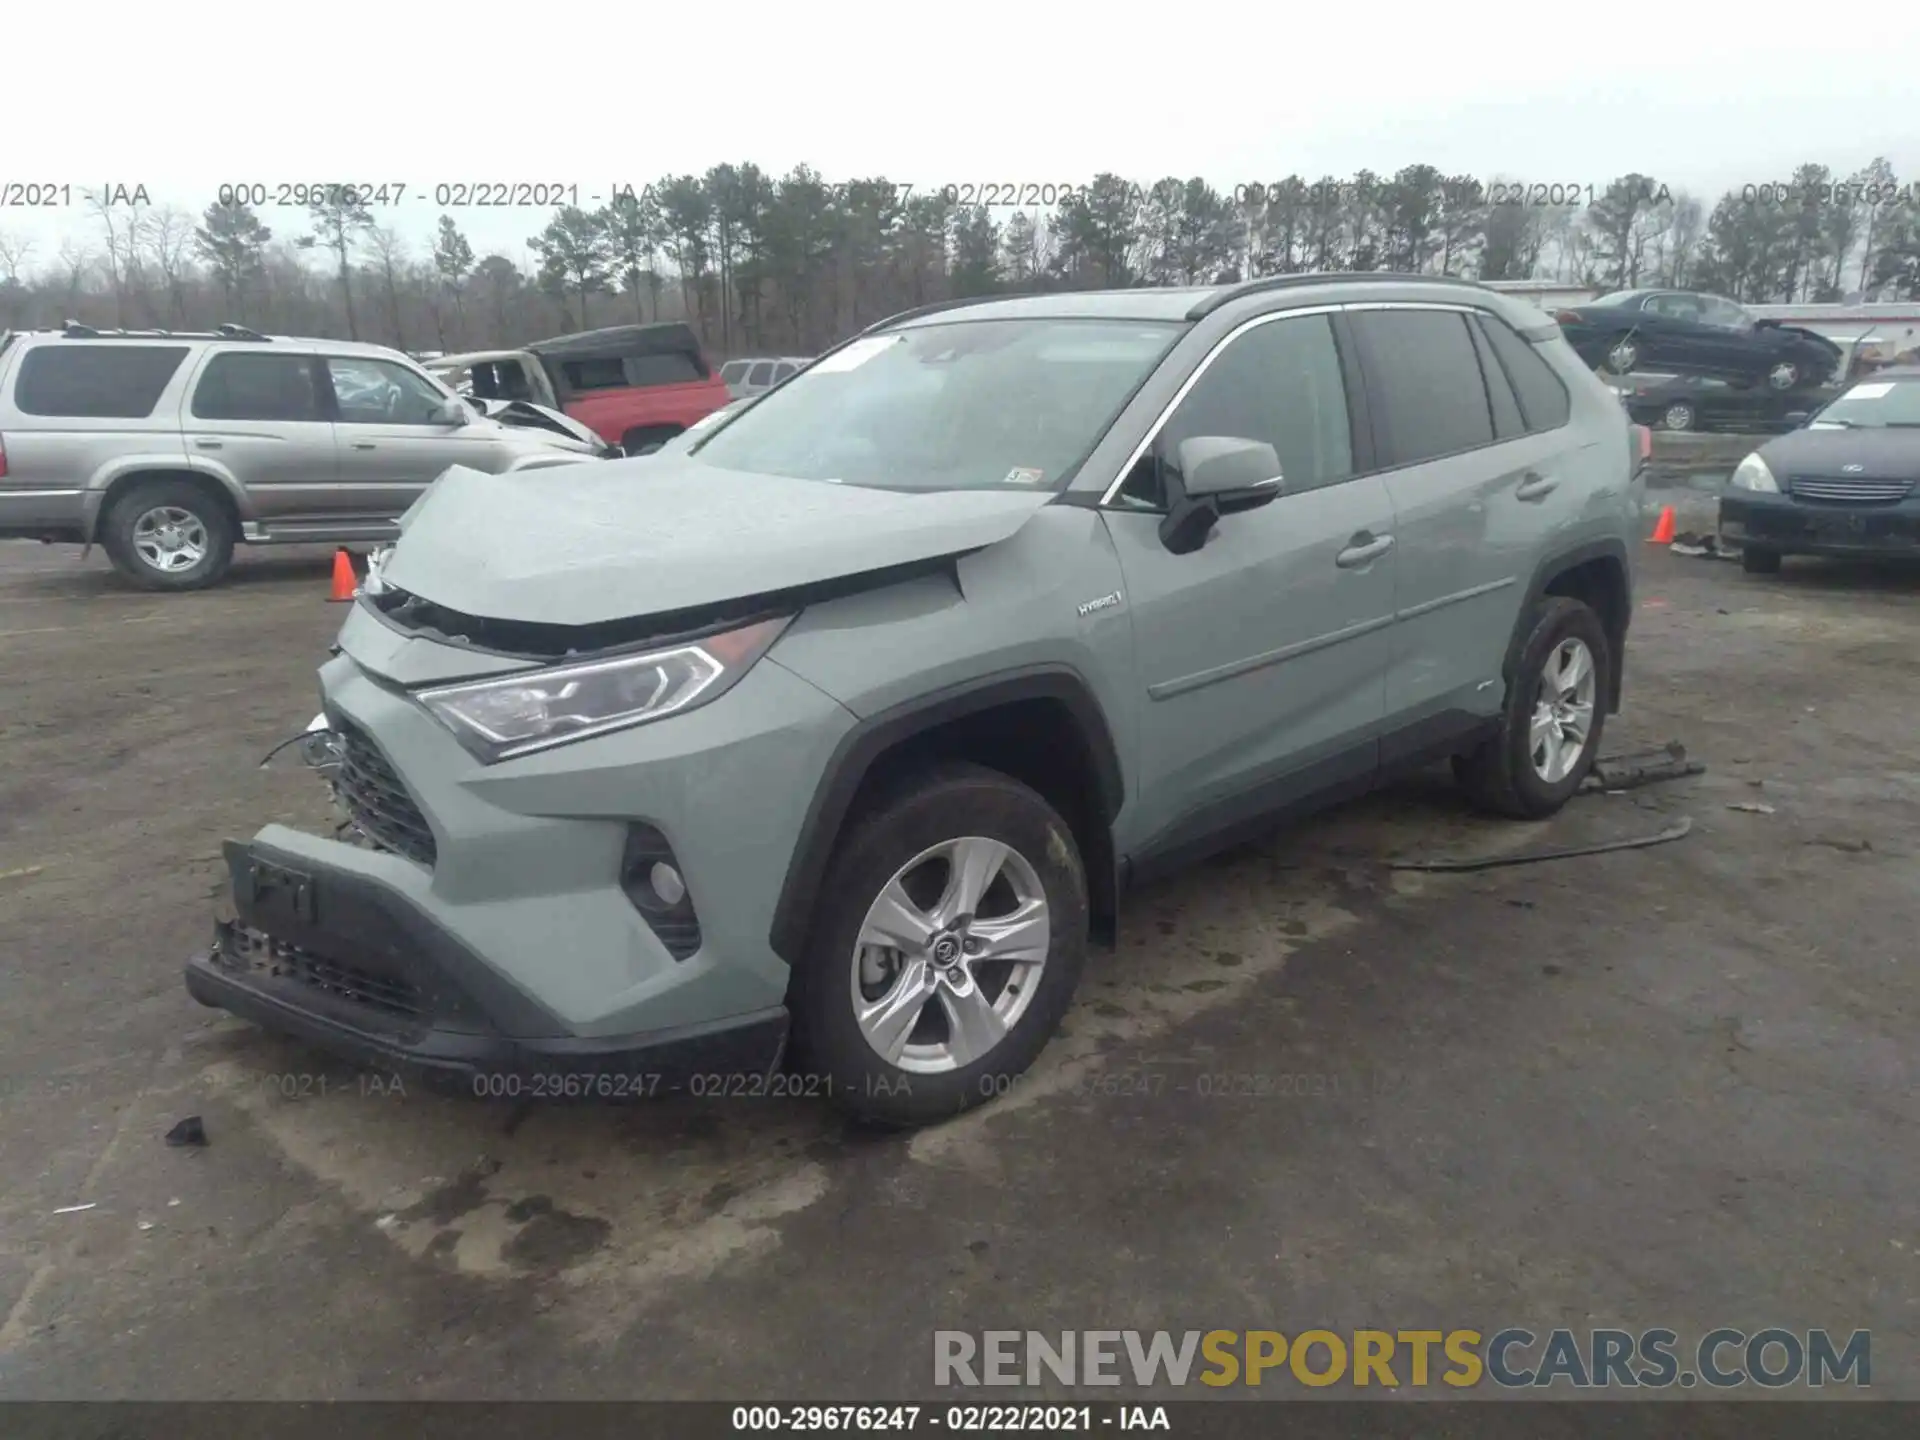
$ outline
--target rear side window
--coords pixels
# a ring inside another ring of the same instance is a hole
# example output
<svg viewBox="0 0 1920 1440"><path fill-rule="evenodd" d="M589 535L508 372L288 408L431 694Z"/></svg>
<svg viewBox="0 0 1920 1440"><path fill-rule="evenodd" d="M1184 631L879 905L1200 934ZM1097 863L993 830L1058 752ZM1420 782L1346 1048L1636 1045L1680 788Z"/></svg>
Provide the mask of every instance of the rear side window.
<svg viewBox="0 0 1920 1440"><path fill-rule="evenodd" d="M1372 406L1379 435L1382 465L1389 468L1454 454L1493 443L1494 434L1488 397L1465 317L1454 311L1408 310L1358 311L1351 318L1367 349Z"/></svg>
<svg viewBox="0 0 1920 1440"><path fill-rule="evenodd" d="M751 385L763 386L771 384L773 366L767 362L762 362L753 366L748 376L747 383Z"/></svg>
<svg viewBox="0 0 1920 1440"><path fill-rule="evenodd" d="M706 377L692 356L675 353L588 358L562 361L562 368L569 386L575 392L604 389L659 386L700 380Z"/></svg>
<svg viewBox="0 0 1920 1440"><path fill-rule="evenodd" d="M750 362L742 361L730 361L723 365L719 373L719 377L724 383L731 384L739 383L743 379L749 368Z"/></svg>
<svg viewBox="0 0 1920 1440"><path fill-rule="evenodd" d="M680 352L627 357L624 363L628 383L639 387L686 383L705 379L705 373L693 356Z"/></svg>
<svg viewBox="0 0 1920 1440"><path fill-rule="evenodd" d="M198 418L226 420L320 421L323 417L311 360L305 356L232 351L213 357L200 377L190 403L190 413Z"/></svg>
<svg viewBox="0 0 1920 1440"><path fill-rule="evenodd" d="M15 390L15 405L25 414L53 417L141 419L151 415L165 388L188 352L185 347L136 345L116 343L89 345L63 341L34 348L22 358Z"/></svg>
<svg viewBox="0 0 1920 1440"><path fill-rule="evenodd" d="M783 363L775 367L773 378L774 383L779 383L789 378L796 373L798 367L792 364Z"/></svg>
<svg viewBox="0 0 1920 1440"><path fill-rule="evenodd" d="M1480 326L1513 387L1527 428L1535 432L1550 430L1566 425L1570 418L1570 398L1565 384L1533 346L1496 317L1483 315L1480 319Z"/></svg>
<svg viewBox="0 0 1920 1440"><path fill-rule="evenodd" d="M1482 377L1487 389L1497 438L1503 440L1517 437L1525 433L1525 425L1512 390L1504 371L1491 350L1489 342L1478 325L1470 323L1468 327L1479 360Z"/></svg>

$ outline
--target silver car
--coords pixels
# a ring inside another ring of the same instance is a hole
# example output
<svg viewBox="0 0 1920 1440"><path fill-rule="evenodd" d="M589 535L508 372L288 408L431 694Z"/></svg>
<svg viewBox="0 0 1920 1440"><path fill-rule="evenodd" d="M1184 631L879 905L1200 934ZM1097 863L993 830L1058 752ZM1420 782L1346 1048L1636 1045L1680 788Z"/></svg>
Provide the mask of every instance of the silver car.
<svg viewBox="0 0 1920 1440"><path fill-rule="evenodd" d="M599 457L599 443L515 416L495 420L456 396L406 356L384 347L344 341L271 337L233 325L211 333L117 332L70 324L65 330L0 334L0 537L103 546L119 571L144 588L187 591L219 582L238 543L367 543L397 536L396 519L451 466L499 474Z"/></svg>
<svg viewBox="0 0 1920 1440"><path fill-rule="evenodd" d="M779 357L775 358L752 358L731 360L720 367L719 377L735 400L760 394L783 382L812 361L805 357Z"/></svg>

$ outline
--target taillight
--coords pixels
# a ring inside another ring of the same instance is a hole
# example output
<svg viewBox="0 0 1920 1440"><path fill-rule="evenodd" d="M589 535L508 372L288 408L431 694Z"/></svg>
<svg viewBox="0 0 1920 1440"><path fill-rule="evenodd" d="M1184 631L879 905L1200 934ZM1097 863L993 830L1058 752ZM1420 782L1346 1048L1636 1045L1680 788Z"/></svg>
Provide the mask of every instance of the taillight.
<svg viewBox="0 0 1920 1440"><path fill-rule="evenodd" d="M1643 464L1650 460L1652 452L1652 433L1650 427L1635 424L1631 427L1635 433L1637 459Z"/></svg>
<svg viewBox="0 0 1920 1440"><path fill-rule="evenodd" d="M4 436L0 436L0 478L5 478L7 474L7 460L4 442Z"/></svg>
<svg viewBox="0 0 1920 1440"><path fill-rule="evenodd" d="M1559 309L1552 312L1552 317L1558 324L1576 324L1581 323L1581 316L1569 310Z"/></svg>

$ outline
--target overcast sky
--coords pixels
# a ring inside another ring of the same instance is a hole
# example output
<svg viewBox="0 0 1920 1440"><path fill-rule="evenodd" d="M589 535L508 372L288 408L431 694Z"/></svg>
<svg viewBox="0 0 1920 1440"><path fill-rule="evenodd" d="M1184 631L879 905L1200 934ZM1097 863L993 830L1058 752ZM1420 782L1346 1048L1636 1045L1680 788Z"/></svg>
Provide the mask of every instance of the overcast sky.
<svg viewBox="0 0 1920 1440"><path fill-rule="evenodd" d="M673 7L558 1L513 17L505 7L291 6L184 0L162 9L117 9L109 25L66 6L15 4L7 24L0 181L71 184L74 212L0 209L0 231L36 237L44 263L65 230L95 228L77 207L80 186L143 183L154 199L202 208L223 182L404 182L410 199L381 218L406 234L431 231L435 184L503 180L578 183L583 196L725 161L753 161L776 174L807 161L832 180L879 173L925 190L963 182L1081 182L1108 168L1142 180L1198 173L1219 184L1430 163L1455 173L1594 187L1633 169L1704 194L1789 176L1794 163L1817 158L1843 173L1885 153L1903 178L1920 178L1920 6L1847 7L1823 13L1739 4L1525 7L1513 23L1484 6L1327 6L1323 16L1210 0L1148 6L833 3ZM546 212L473 210L458 215L477 248L520 252ZM262 217L281 235L303 230L303 215L266 209Z"/></svg>

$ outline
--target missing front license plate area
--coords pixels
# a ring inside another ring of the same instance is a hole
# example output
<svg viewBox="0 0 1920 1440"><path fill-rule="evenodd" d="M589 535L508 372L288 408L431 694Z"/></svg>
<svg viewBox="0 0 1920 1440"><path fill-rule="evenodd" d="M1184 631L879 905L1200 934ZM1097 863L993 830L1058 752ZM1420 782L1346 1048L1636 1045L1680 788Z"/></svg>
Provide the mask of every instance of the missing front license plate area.
<svg viewBox="0 0 1920 1440"><path fill-rule="evenodd" d="M317 922L317 907L314 884L311 875L269 862L255 859L248 864L249 909L261 924L271 932L275 919L297 921L310 925Z"/></svg>

